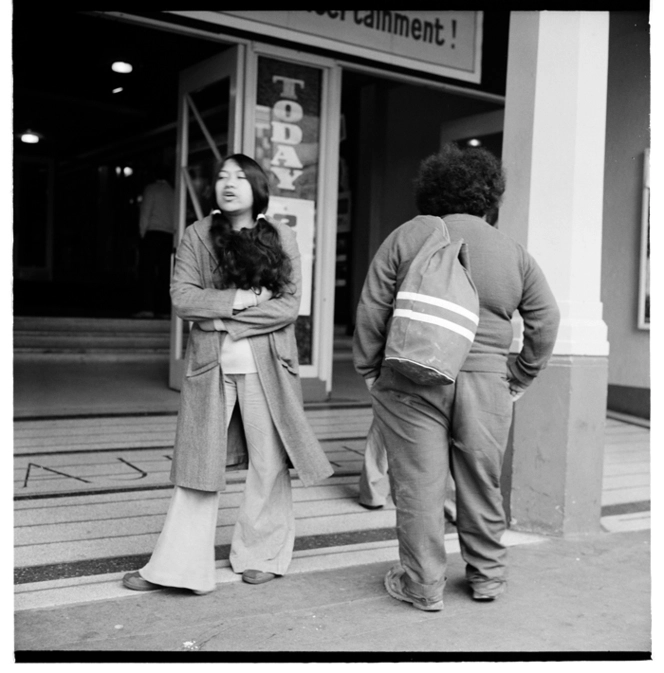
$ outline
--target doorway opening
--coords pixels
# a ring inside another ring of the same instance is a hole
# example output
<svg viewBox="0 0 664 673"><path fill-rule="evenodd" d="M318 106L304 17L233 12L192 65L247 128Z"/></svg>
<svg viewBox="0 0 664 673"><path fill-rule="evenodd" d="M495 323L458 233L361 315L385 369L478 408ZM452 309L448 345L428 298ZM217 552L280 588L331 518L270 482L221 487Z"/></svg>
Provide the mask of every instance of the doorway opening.
<svg viewBox="0 0 664 673"><path fill-rule="evenodd" d="M344 68L342 80L341 125L339 153L339 186L337 232L337 258L335 284L335 360L348 359L355 322L355 312L368 267L379 246L392 230L417 215L413 192L413 182L421 161L439 150L443 142L481 144L497 155L501 155L503 102L471 94L466 95L437 88L409 83Z"/></svg>
<svg viewBox="0 0 664 673"><path fill-rule="evenodd" d="M89 13L42 9L38 13L16 7L13 18L14 134L15 211L14 230L14 311L17 316L104 318L130 318L140 309L139 248L139 213L143 191L155 172L164 170L174 183L178 105L178 74L183 69L226 50L225 44L95 16ZM36 134L39 142L28 144L20 139L28 128ZM131 72L114 71L113 63L130 64Z"/></svg>

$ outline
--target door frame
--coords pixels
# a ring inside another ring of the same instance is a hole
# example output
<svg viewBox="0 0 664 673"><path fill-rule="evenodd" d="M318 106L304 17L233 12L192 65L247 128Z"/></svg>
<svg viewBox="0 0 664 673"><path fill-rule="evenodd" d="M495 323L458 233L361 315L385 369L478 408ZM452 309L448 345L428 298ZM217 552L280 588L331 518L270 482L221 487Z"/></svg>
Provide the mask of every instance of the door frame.
<svg viewBox="0 0 664 673"><path fill-rule="evenodd" d="M299 365L305 398L328 397L332 388L336 247L339 143L341 99L341 68L335 60L276 46L253 42L246 49L246 63L245 108L243 148L250 157L255 155L255 119L258 57L264 56L322 69L322 86L320 128L320 159L318 175L318 200L316 209L314 275L313 279L312 364Z"/></svg>
<svg viewBox="0 0 664 673"><path fill-rule="evenodd" d="M227 154L242 152L244 91L245 45L238 44L228 48L219 54L181 71L178 92L178 119L176 153L177 160L175 181L177 226L173 242L173 252L171 258L171 278L173 272L176 250L185 230L188 184L185 174L188 164L190 107L187 94L204 86L228 77L230 80L227 146ZM173 311L171 317L169 365L169 387L180 391L184 370L184 323ZM191 199L196 203L194 194Z"/></svg>
<svg viewBox="0 0 664 673"><path fill-rule="evenodd" d="M322 74L320 157L318 180L318 201L316 211L312 336L312 362L299 368L304 389L312 389L311 396L319 398L329 396L332 388L336 238L339 127L340 121L341 67L331 59L318 57L288 49L253 42L248 45L238 44L231 48L236 56L235 74L231 76L231 100L229 114L229 152L242 152L253 157L255 149L255 118L258 57L265 56L321 68ZM177 151L178 163L176 181L178 227L174 242L174 252L184 232L187 190L183 174L188 149L185 129L189 121L189 111L185 94L189 91L215 80L215 68L222 66L231 50L227 50L221 54L189 68L181 73L181 84L179 88ZM179 391L184 371L184 352L183 323L174 313L171 319L171 339L169 377L169 386Z"/></svg>

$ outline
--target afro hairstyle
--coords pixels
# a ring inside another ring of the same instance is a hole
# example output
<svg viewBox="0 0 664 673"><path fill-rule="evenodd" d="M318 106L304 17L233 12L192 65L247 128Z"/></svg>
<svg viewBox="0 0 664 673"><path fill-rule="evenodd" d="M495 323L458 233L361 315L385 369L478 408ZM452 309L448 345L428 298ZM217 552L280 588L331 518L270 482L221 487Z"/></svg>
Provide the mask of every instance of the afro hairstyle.
<svg viewBox="0 0 664 673"><path fill-rule="evenodd" d="M429 156L421 163L418 174L414 182L416 205L420 214L427 215L442 216L455 213L462 213L483 217L497 209L505 189L505 174L500 160L486 149L471 147L462 149L452 142L443 147L440 153Z"/></svg>

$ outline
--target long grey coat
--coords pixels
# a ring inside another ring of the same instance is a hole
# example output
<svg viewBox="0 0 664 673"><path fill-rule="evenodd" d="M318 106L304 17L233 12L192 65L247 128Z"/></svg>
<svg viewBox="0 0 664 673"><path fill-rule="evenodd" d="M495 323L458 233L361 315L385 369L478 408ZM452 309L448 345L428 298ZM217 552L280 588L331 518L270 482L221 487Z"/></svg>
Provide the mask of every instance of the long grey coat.
<svg viewBox="0 0 664 673"><path fill-rule="evenodd" d="M211 217L188 226L178 247L171 290L173 308L180 319L192 321L221 318L232 339L248 337L256 363L259 378L267 399L272 418L291 463L306 487L333 475L333 470L305 417L299 375L294 323L297 318L301 293L300 257L294 232L286 225L275 223L284 249L292 263L294 293L284 292L282 296L233 314L234 289L219 290L221 279L210 233ZM243 433L234 424L226 431L225 404L219 359L224 332L203 331L194 323L188 340L173 460L170 478L178 486L207 491L224 491L226 467L247 462Z"/></svg>

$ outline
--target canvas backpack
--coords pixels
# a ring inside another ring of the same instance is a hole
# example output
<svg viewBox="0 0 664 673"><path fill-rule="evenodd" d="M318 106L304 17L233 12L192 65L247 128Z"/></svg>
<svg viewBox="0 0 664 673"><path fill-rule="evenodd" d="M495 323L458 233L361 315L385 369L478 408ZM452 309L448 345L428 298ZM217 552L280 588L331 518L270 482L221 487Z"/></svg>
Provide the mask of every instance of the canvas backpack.
<svg viewBox="0 0 664 673"><path fill-rule="evenodd" d="M388 331L384 359L386 365L422 385L444 385L454 383L473 343L479 320L479 301L476 288L471 278L466 244L461 240L452 242L443 219L437 218L441 224L442 235L431 235L413 260L397 294Z"/></svg>

